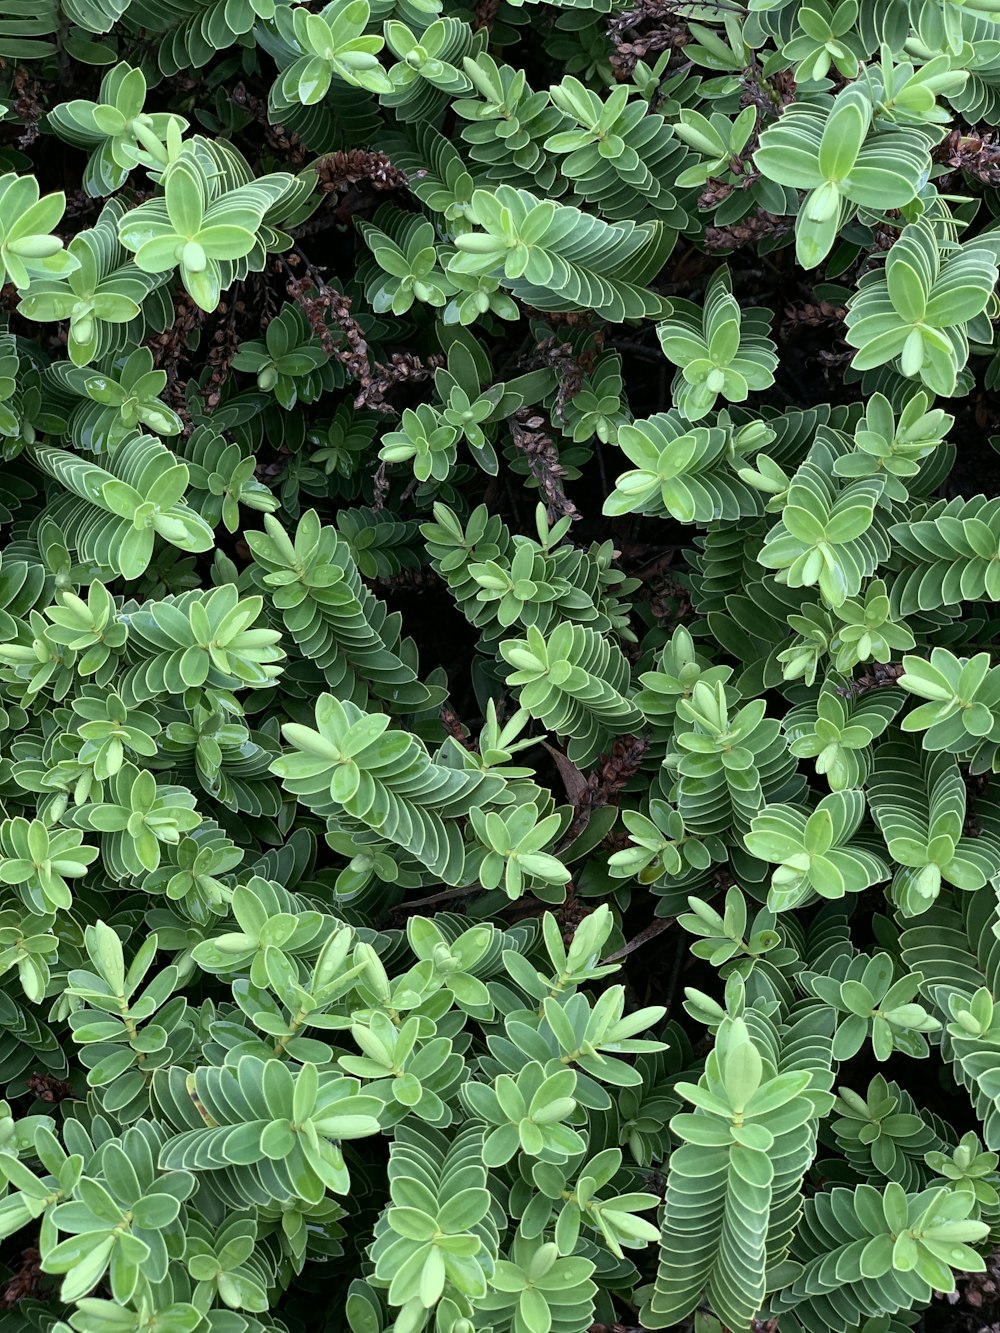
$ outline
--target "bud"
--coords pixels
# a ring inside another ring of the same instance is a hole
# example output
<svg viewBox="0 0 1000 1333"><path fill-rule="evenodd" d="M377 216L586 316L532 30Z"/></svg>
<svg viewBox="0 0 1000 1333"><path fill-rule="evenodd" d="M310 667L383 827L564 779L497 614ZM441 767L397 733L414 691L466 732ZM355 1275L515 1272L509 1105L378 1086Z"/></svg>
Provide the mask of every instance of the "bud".
<svg viewBox="0 0 1000 1333"><path fill-rule="evenodd" d="M62 249L62 242L58 237L45 235L35 235L8 241L5 246L10 252L26 259L43 259L53 256Z"/></svg>
<svg viewBox="0 0 1000 1333"><path fill-rule="evenodd" d="M158 534L171 543L180 544L188 538L188 530L186 525L182 520L165 515L156 515L153 520L153 526Z"/></svg>
<svg viewBox="0 0 1000 1333"><path fill-rule="evenodd" d="M317 992L334 983L343 970L349 949L354 937L353 931L348 927L338 927L328 937L321 949L314 968L313 988Z"/></svg>
<svg viewBox="0 0 1000 1333"><path fill-rule="evenodd" d="M386 971L373 947L369 944L361 942L356 945L353 955L354 965L362 967L364 979L377 993L382 998L390 996L391 988Z"/></svg>
<svg viewBox="0 0 1000 1333"><path fill-rule="evenodd" d="M486 255L493 253L500 249L505 248L502 242L492 236L478 233L469 233L455 238L455 245L461 251Z"/></svg>
<svg viewBox="0 0 1000 1333"><path fill-rule="evenodd" d="M959 1013L955 1017L955 1021L960 1028L971 1035L979 1035L981 1028L980 1024L970 1011L964 1011Z"/></svg>
<svg viewBox="0 0 1000 1333"><path fill-rule="evenodd" d="M200 273L206 270L207 260L203 247L196 241L191 240L185 243L181 248L179 259L181 264L192 273Z"/></svg>

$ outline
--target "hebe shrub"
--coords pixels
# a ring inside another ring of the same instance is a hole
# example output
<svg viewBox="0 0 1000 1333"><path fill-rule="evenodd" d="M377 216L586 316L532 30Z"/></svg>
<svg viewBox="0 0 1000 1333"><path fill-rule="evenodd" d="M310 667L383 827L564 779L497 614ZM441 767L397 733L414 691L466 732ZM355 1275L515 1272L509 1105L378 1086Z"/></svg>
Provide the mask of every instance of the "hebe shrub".
<svg viewBox="0 0 1000 1333"><path fill-rule="evenodd" d="M992 1317L1000 1223L1000 663L993 664L1000 582L999 280L1000 2L968 0L479 0L0 0L0 1075L0 1333L643 1333L884 1333L977 1326Z"/></svg>

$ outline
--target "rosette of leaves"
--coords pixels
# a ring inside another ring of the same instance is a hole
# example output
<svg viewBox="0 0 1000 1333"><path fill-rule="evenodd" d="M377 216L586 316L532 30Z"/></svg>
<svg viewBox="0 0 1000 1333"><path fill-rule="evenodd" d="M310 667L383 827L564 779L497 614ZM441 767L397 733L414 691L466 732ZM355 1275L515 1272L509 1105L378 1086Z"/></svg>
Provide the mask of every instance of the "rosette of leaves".
<svg viewBox="0 0 1000 1333"><path fill-rule="evenodd" d="M418 681L412 666L400 655L399 622L364 586L348 547L333 527L322 525L314 509L300 519L292 539L272 513L264 514L265 533L248 533L247 539L259 571L255 581L266 591L303 656L320 668L330 686L351 697L366 698L368 689L397 708L423 706L439 695Z"/></svg>
<svg viewBox="0 0 1000 1333"><path fill-rule="evenodd" d="M127 436L108 460L107 469L64 450L45 445L35 445L32 456L35 462L64 488L64 495L52 508L51 514L83 559L128 578L136 578L148 568L157 536L183 550L206 551L215 543L210 526L183 501L189 478L188 470L157 440L137 432Z"/></svg>
<svg viewBox="0 0 1000 1333"><path fill-rule="evenodd" d="M853 79L858 75L859 64L869 53L863 39L857 31L858 13L858 0L840 0L834 7L826 0L810 0L809 4L800 8L796 16L792 37L780 48L783 58L796 62L794 74L800 82L814 82L824 79L832 64L844 78Z"/></svg>
<svg viewBox="0 0 1000 1333"><path fill-rule="evenodd" d="M86 804L67 813L66 820L78 828L95 831L101 835L102 855L112 873L121 876L134 876L141 879L145 872L157 870L161 856L161 844L178 844L181 834L195 828L200 821L193 796L186 788L170 784L159 784L153 774L126 762L108 781L107 799Z"/></svg>
<svg viewBox="0 0 1000 1333"><path fill-rule="evenodd" d="M624 1258L623 1248L641 1248L644 1243L658 1239L658 1228L636 1214L656 1206L657 1196L644 1192L632 1192L602 1197L600 1192L624 1178L621 1149L611 1148L598 1153L580 1166L520 1160L521 1180L515 1183L511 1198L512 1212L520 1213L519 1236L535 1241L549 1229L554 1218L554 1233L558 1250L565 1255L573 1251L584 1228L596 1231L618 1258Z"/></svg>
<svg viewBox="0 0 1000 1333"><path fill-rule="evenodd" d="M1000 669L991 667L989 653L980 653L971 658L959 658L943 647L934 647L928 661L914 655L903 658L904 673L898 680L903 689L927 701L905 715L901 725L905 732L923 732L921 743L925 750L942 750L959 754L975 749L982 739L1000 739Z"/></svg>
<svg viewBox="0 0 1000 1333"><path fill-rule="evenodd" d="M901 127L883 130L873 125L873 106L861 86L850 85L838 95L828 113L804 104L794 106L763 131L752 160L759 171L774 182L807 193L795 220L796 259L805 268L815 268L829 253L846 216L859 207L879 213L889 209L902 209L916 198L930 169L929 141L933 141L927 132Z"/></svg>
<svg viewBox="0 0 1000 1333"><path fill-rule="evenodd" d="M64 645L70 652L82 654L76 664L80 677L93 677L99 688L106 687L110 676L120 667L123 651L128 635L128 626L119 614L115 600L103 584L95 580L90 586L85 600L68 589L57 591L55 603L45 608L45 617L53 623L45 629L45 638L52 644ZM88 687L84 685L80 697L72 701L74 707L88 696Z"/></svg>
<svg viewBox="0 0 1000 1333"><path fill-rule="evenodd" d="M118 238L118 225L127 210L117 199L108 199L95 225L75 235L65 251L73 262L64 274L35 277L29 291L21 297L18 308L25 317L41 321L68 320L67 350L74 366L86 366L103 354L116 353L124 344L130 327L135 329L144 300L166 277L142 272L129 259Z"/></svg>
<svg viewBox="0 0 1000 1333"><path fill-rule="evenodd" d="M812 1061L777 1072L771 1048L760 1052L745 1018L726 1016L718 1029L699 1084L677 1083L676 1091L696 1108L674 1116L670 1127L681 1142L671 1155L667 1180L665 1217L656 1282L641 1315L645 1327L668 1328L707 1298L731 1328L748 1324L764 1299L766 1242L769 1217L780 1214L783 1197L795 1191L815 1139L815 1120L833 1104L829 1086L829 1050L814 1049Z"/></svg>
<svg viewBox="0 0 1000 1333"><path fill-rule="evenodd" d="M231 189L219 188L218 178L211 178L196 151L186 151L172 161L161 179L163 194L129 211L118 223L119 238L125 249L134 253L136 268L148 274L172 273L177 268L185 289L200 308L210 312L217 307L222 291L229 286L236 272L233 264L248 257L259 244L265 214L289 192L293 178L285 173L274 173Z"/></svg>
<svg viewBox="0 0 1000 1333"><path fill-rule="evenodd" d="M449 98L471 91L472 84L463 67L465 59L475 57L484 45L482 36L459 18L447 16L436 18L418 33L398 19L390 19L384 24L385 43L397 60L389 69L390 89L379 91L381 105L390 107L400 121L436 121L442 108L448 104Z"/></svg>
<svg viewBox="0 0 1000 1333"><path fill-rule="evenodd" d="M98 370L57 363L48 371L53 381L87 400L74 409L66 426L74 443L78 442L95 454L111 454L131 433L144 427L159 436L173 436L182 432L183 422L176 412L160 399L167 381L167 373L154 368L152 353L144 346Z"/></svg>
<svg viewBox="0 0 1000 1333"><path fill-rule="evenodd" d="M27 291L37 277L63 277L76 267L76 261L63 246L62 239L52 234L62 219L66 204L65 195L60 192L42 197L37 180L32 176L19 176L12 171L0 176L0 283L10 282L22 292Z"/></svg>
<svg viewBox="0 0 1000 1333"><path fill-rule="evenodd" d="M629 847L613 852L608 861L608 870L613 878L636 879L640 884L659 885L683 878L686 872L707 871L713 862L724 860L726 855L725 846L717 836L699 837L687 832L682 816L664 800L654 797L649 802L646 812L623 810L621 817L628 834Z"/></svg>
<svg viewBox="0 0 1000 1333"><path fill-rule="evenodd" d="M840 1087L834 1110L838 1117L830 1123L838 1145L854 1170L863 1177L896 1181L912 1191L931 1182L924 1164L925 1156L935 1151L940 1156L945 1143L935 1128L936 1117L920 1114L912 1098L895 1083L891 1083L880 1074L874 1077L863 1094L846 1087Z"/></svg>
<svg viewBox="0 0 1000 1333"><path fill-rule="evenodd" d="M83 844L83 834L73 829L49 829L40 819L5 819L0 826L0 882L15 887L26 907L37 914L67 912L72 904L72 894L67 880L82 877L99 854L98 848Z"/></svg>
<svg viewBox="0 0 1000 1333"><path fill-rule="evenodd" d="M182 134L189 127L185 118L170 112L145 112L147 84L143 70L122 62L107 70L102 78L96 101L79 98L56 105L49 114L49 121L58 135L68 143L89 149L90 154L83 173L84 188L92 197L108 196L122 186L132 170L142 165L154 172L162 171L179 149Z"/></svg>
<svg viewBox="0 0 1000 1333"><path fill-rule="evenodd" d="M904 705L905 697L900 690L890 689L859 697L853 695L846 678L830 673L825 678L815 698L796 705L787 713L783 724L791 752L797 757L813 760L816 773L825 777L832 791L865 786L871 770L874 739L883 734Z"/></svg>
<svg viewBox="0 0 1000 1333"><path fill-rule="evenodd" d="M434 1129L404 1125L394 1135L388 1167L390 1203L377 1223L372 1251L375 1287L385 1290L388 1301L403 1310L418 1327L426 1318L426 1311L460 1300L459 1310L487 1295L488 1275L495 1270L499 1241L496 1225L491 1219L487 1172L482 1160L483 1130L471 1125L451 1140Z"/></svg>
<svg viewBox="0 0 1000 1333"><path fill-rule="evenodd" d="M59 1172L59 1180L68 1186L61 1213L51 1210L52 1227L65 1235L52 1249L51 1271L63 1277L59 1292L65 1300L79 1301L107 1274L112 1299L100 1306L128 1306L141 1281L165 1282L170 1265L170 1254L184 1238L185 1204L196 1184L193 1175L159 1170L154 1156L161 1142L138 1127L124 1133L122 1142L107 1146L99 1161L91 1143L82 1163L80 1154ZM31 1173L25 1170L18 1174L18 1184L26 1185Z"/></svg>
<svg viewBox="0 0 1000 1333"><path fill-rule="evenodd" d="M865 579L874 572L885 543L875 523L875 511L883 490L881 480L851 482L840 490L828 472L820 463L807 460L797 469L789 484L780 519L768 532L757 560L766 568L777 571L777 580L793 588L818 586L823 601L834 610L859 594Z"/></svg>
<svg viewBox="0 0 1000 1333"><path fill-rule="evenodd" d="M931 398L922 390L908 398L898 417L889 399L880 393L873 394L867 401L864 414L854 431L855 452L838 457L834 463L834 475L855 479L871 477L884 479L885 484L883 494L886 500L904 502L909 498L911 486L922 471L922 464L941 447L954 421L953 417L938 408L930 409Z"/></svg>
<svg viewBox="0 0 1000 1333"><path fill-rule="evenodd" d="M823 975L808 973L803 976L803 985L837 1012L837 1030L833 1040L833 1054L837 1060L850 1059L870 1039L875 1057L884 1062L898 1049L913 1058L925 1058L929 1052L926 1033L937 1032L942 1024L916 1000L923 978L919 972L899 975L891 957L885 953L851 956L842 953L827 966Z"/></svg>
<svg viewBox="0 0 1000 1333"><path fill-rule="evenodd" d="M361 482L358 476L365 449L370 446L375 434L377 418L373 415L357 412L340 404L331 420L324 422L308 435L308 443L315 448L311 455L311 461L322 468L327 480L326 486L318 494L325 495L331 486L336 495L352 499L359 493ZM299 517L294 494L282 500L292 517Z"/></svg>
<svg viewBox="0 0 1000 1333"><path fill-rule="evenodd" d="M957 53L920 51L919 62L907 60L897 62L889 46L884 41L880 48L880 61L869 66L864 74L872 89L872 99L880 114L897 123L914 126L950 123L949 111L936 103L939 96L957 105L971 77L971 71L961 67L955 57ZM971 64L978 66L979 62L974 55Z"/></svg>
<svg viewBox="0 0 1000 1333"><path fill-rule="evenodd" d="M205 1107L205 1116L193 1106L186 1116L170 1082L173 1073L169 1070L156 1093L166 1115L174 1117L180 1131L160 1156L164 1168L186 1171L185 1162L200 1170L227 1167L224 1147L235 1127L246 1125L241 1162L231 1168L247 1176L261 1164L277 1193L283 1188L304 1201L319 1203L327 1190L342 1195L350 1190L350 1176L343 1157L342 1141L371 1136L379 1132L380 1099L361 1093L359 1081L305 1062L294 1071L280 1060L265 1061L247 1055L238 1064L237 1083L242 1095L239 1111L225 1096L225 1087L231 1080L220 1067L198 1067L192 1079L199 1107Z"/></svg>
<svg viewBox="0 0 1000 1333"><path fill-rule="evenodd" d="M982 1151L981 1139L971 1131L963 1135L958 1145L952 1152L933 1150L927 1153L924 1160L929 1169L949 1182L951 1188L973 1194L984 1213L992 1214L1000 1200L995 1182L998 1157L996 1153Z"/></svg>
<svg viewBox="0 0 1000 1333"><path fill-rule="evenodd" d="M553 105L548 92L536 92L528 85L526 72L506 64L499 65L488 52L482 51L463 60L463 67L478 98L458 98L452 105L456 115L469 122L461 129L461 138L469 144L472 161L485 164L488 179L496 183L528 180L545 197L559 197L567 186L557 171L557 161L550 157L544 146L547 137L569 126L568 118Z"/></svg>
<svg viewBox="0 0 1000 1333"><path fill-rule="evenodd" d="M162 728L154 716L137 708L130 708L117 693L107 694L92 686L90 691L72 701L72 708L76 716L72 723L83 742L78 755L79 763L91 765L96 781L101 782L120 770L128 754L150 759L157 755L156 738Z"/></svg>
<svg viewBox="0 0 1000 1333"><path fill-rule="evenodd" d="M693 896L688 898L689 912L678 917L678 922L684 930L698 937L691 950L694 956L708 959L714 967L724 968L723 977L736 970L746 977L758 958L773 952L780 945L781 937L776 928L777 916L768 909L761 909L750 922L745 899L738 887L727 890L722 913L703 900ZM772 962L778 961L782 955L774 955Z"/></svg>
<svg viewBox="0 0 1000 1333"><path fill-rule="evenodd" d="M342 969L353 940L351 929L323 931L331 924L322 914L277 885L255 875L246 883L238 884L232 889L227 924L236 928L201 940L193 946L195 962L211 974L227 974L246 971L255 986L263 990L269 982L269 959L266 955L268 949L279 950L286 960L302 955L317 954L325 949L329 966Z"/></svg>
<svg viewBox="0 0 1000 1333"><path fill-rule="evenodd" d="M592 1317L597 1286L591 1279L596 1265L587 1257L562 1255L554 1241L539 1245L519 1234L514 1239L508 1258L498 1259L491 1282L491 1291L477 1306L485 1312L513 1313L511 1327L519 1333L541 1333L542 1329L558 1333L584 1327Z"/></svg>
<svg viewBox="0 0 1000 1333"><path fill-rule="evenodd" d="M517 899L529 888L543 900L554 897L548 886L556 886L555 898L562 899L562 888L570 879L570 872L556 856L547 851L562 830L564 820L556 812L540 818L534 805L527 803L507 812L470 810L472 827L486 851L479 868L479 879L485 888L494 888L501 884L510 899Z"/></svg>
<svg viewBox="0 0 1000 1333"><path fill-rule="evenodd" d="M678 701L673 743L664 760L664 773L674 780L670 793L682 818L685 829L702 837L725 834L731 829L744 830L766 799L797 799L804 785L795 775L795 758L788 754L777 719L765 717L765 701L757 698L737 707L728 700L724 683L698 680L689 698Z"/></svg>
<svg viewBox="0 0 1000 1333"><path fill-rule="evenodd" d="M434 307L444 306L452 291L452 285L439 266L434 225L418 215L406 215L395 209L383 208L376 215L376 222L359 221L358 228L381 271L366 282L366 295L377 313L406 314L416 300Z"/></svg>
<svg viewBox="0 0 1000 1333"><path fill-rule="evenodd" d="M194 1302L218 1299L228 1308L260 1313L268 1308L267 1289L269 1273L265 1264L253 1258L257 1242L257 1221L251 1213L230 1217L215 1232L200 1219L191 1218L188 1235L187 1260L188 1271L197 1284L193 1294Z"/></svg>
<svg viewBox="0 0 1000 1333"><path fill-rule="evenodd" d="M279 678L284 651L278 646L281 633L265 626L256 626L264 606L263 597L240 597L233 584L225 584L206 593L196 590L127 608L121 617L129 631L130 657L135 664L127 677L129 693L138 700L151 699L165 694L180 695L195 686L222 689L266 688Z"/></svg>
<svg viewBox="0 0 1000 1333"><path fill-rule="evenodd" d="M454 469L457 459L458 427L451 425L431 404L421 403L415 408L404 408L399 430L388 432L383 436L379 456L386 463L412 462L413 474L418 481L446 481Z"/></svg>
<svg viewBox="0 0 1000 1333"><path fill-rule="evenodd" d="M523 625L533 624L544 631L564 612L571 609L563 604L574 600L572 586L567 580L557 577L552 562L529 540L521 539L515 546L512 558L502 563L495 560L470 565L468 571L478 586L477 601L492 613L500 627L505 629L519 623Z"/></svg>
<svg viewBox="0 0 1000 1333"><path fill-rule="evenodd" d="M277 108L286 108L298 103L309 107L322 102L334 79L356 88L383 94L392 86L378 59L385 42L381 35L366 33L372 11L367 0L333 0L318 12L312 13L300 7L275 6L273 15L277 30L298 57L293 59L271 91L271 103Z"/></svg>
<svg viewBox="0 0 1000 1333"><path fill-rule="evenodd" d="M575 762L587 762L597 757L613 736L640 729L643 716L622 691L627 688L628 665L619 648L588 627L562 623L546 639L535 625L528 625L526 639L501 642L500 653L513 670L506 680L517 689L519 706L559 735L569 737L568 756Z"/></svg>
<svg viewBox="0 0 1000 1333"><path fill-rule="evenodd" d="M442 1036L419 1041L421 1023L419 1017L413 1016L397 1027L386 1014L376 1011L366 1023L352 1023L351 1035L362 1052L361 1057L341 1056L337 1062L347 1073L365 1078L367 1093L385 1100L382 1122L387 1128L411 1114L433 1125L447 1125L452 1118L448 1105L463 1077L464 1065L461 1055L452 1049L452 1041Z"/></svg>
<svg viewBox="0 0 1000 1333"><path fill-rule="evenodd" d="M650 113L642 98L630 99L630 88L621 84L603 99L570 74L548 90L552 104L563 114L566 126L544 140L543 151L559 155L559 171L572 181L575 195L600 208L607 218L640 217L650 211L674 224L684 218L675 196L665 183L672 178L678 159L684 157L664 116ZM637 195L645 202L637 208Z"/></svg>
<svg viewBox="0 0 1000 1333"><path fill-rule="evenodd" d="M642 286L659 269L671 240L659 223L609 223L570 207L540 199L526 191L502 185L493 192L476 189L468 212L477 229L454 238L458 255L449 262L449 272L494 275L516 296L542 311L592 309L612 321L666 314L666 302Z"/></svg>
<svg viewBox="0 0 1000 1333"><path fill-rule="evenodd" d="M807 1202L795 1254L805 1271L767 1307L777 1314L795 1311L799 1319L810 1322L829 1320L833 1329L842 1324L836 1309L845 1300L871 1318L906 1310L923 1303L935 1291L953 1291L956 1280L949 1264L970 1264L975 1272L983 1261L972 1246L988 1224L973 1218L974 1200L934 1188L910 1194L894 1181L881 1193L871 1185L859 1185L852 1191L838 1187Z"/></svg>
<svg viewBox="0 0 1000 1333"><path fill-rule="evenodd" d="M735 518L760 512L756 495L737 475L731 465L732 433L725 425L691 426L677 409L619 426L617 444L635 467L618 475L614 492L604 501L604 514L616 515L634 512L653 515L669 514L683 522L707 521L711 517Z"/></svg>
<svg viewBox="0 0 1000 1333"><path fill-rule="evenodd" d="M511 415L527 402L537 401L552 381L552 373L543 370L520 375L510 381L488 384L493 372L488 355L479 340L457 328L447 333L447 362L434 373L435 391L442 405L441 415L444 422L460 432L480 467L490 475L497 475L499 462L493 442L497 423Z"/></svg>
<svg viewBox="0 0 1000 1333"><path fill-rule="evenodd" d="M636 1078L631 1066L622 1056L662 1050L662 1042L637 1036L663 1017L663 1006L651 1006L625 1014L625 989L620 985L609 988L598 1002L591 1003L586 995L577 993L557 999L550 994L543 996L539 1013L523 1012L527 1028L516 1032L517 1039L495 1049L499 1067L516 1076L527 1058L544 1053L559 1068L574 1066L578 1075L578 1100L607 1105L607 1094L600 1085L625 1086L635 1085ZM537 995L539 988L537 978L531 990ZM518 972L516 979L523 986L523 976ZM531 1039L534 1031L542 1041Z"/></svg>
<svg viewBox="0 0 1000 1333"><path fill-rule="evenodd" d="M240 528L242 506L257 512L272 513L280 507L280 500L267 485L256 478L257 460L253 455L247 455L241 445L235 441L228 442L208 425L200 425L175 446L178 456L182 458L188 470L190 483L189 502L214 528L221 523L227 532L234 533Z"/></svg>
<svg viewBox="0 0 1000 1333"><path fill-rule="evenodd" d="M560 424L563 432L576 442L584 442L596 436L601 443L618 443L618 428L629 419L624 399L624 386L621 357L613 352L600 357L592 373L585 377L580 389L564 407Z"/></svg>
<svg viewBox="0 0 1000 1333"><path fill-rule="evenodd" d="M699 420L711 411L720 395L727 402L744 402L750 393L768 388L774 381L773 372L777 365L777 348L767 335L772 312L762 308L741 306L733 295L729 270L724 266L715 271L708 285L702 310L688 302L673 300L671 315L656 328L665 357L680 369L671 388L678 412L689 420Z"/></svg>
<svg viewBox="0 0 1000 1333"><path fill-rule="evenodd" d="M1000 828L996 803L985 797L976 802L974 836L966 835L967 793L956 758L945 751L929 753L915 748L912 743L887 743L876 748L874 773L868 784L871 811L897 867L892 888L893 898L904 916L920 915L932 905L946 882L966 891L979 889L1000 870Z"/></svg>
<svg viewBox="0 0 1000 1333"><path fill-rule="evenodd" d="M679 186L704 186L712 177L722 177L733 169L732 164L741 161L740 155L752 136L757 124L757 113L754 107L748 106L732 121L720 112L713 112L709 117L691 108L682 108L673 132L685 143L708 160L685 168L676 179Z"/></svg>
<svg viewBox="0 0 1000 1333"><path fill-rule="evenodd" d="M859 280L858 289L847 304L848 344L857 349L852 365L861 371L891 363L907 378L919 378L934 394L954 395L958 375L968 360L970 335L978 339L985 330L984 313L991 303L998 274L993 250L970 243L962 247L940 239L929 221L908 225L887 255L883 270L873 270Z"/></svg>
<svg viewBox="0 0 1000 1333"><path fill-rule="evenodd" d="M48 988L59 951L59 943L52 930L56 917L54 913L39 914L14 908L0 911L0 975L16 969L17 981L26 998L33 1004L41 1004Z"/></svg>
<svg viewBox="0 0 1000 1333"><path fill-rule="evenodd" d="M102 1089L101 1095L125 1124L148 1114L150 1107L150 1081L154 1071L170 1065L190 1048L193 1034L184 997L174 995L181 977L176 966L168 966L147 980L157 949L157 936L148 937L126 969L120 939L106 923L98 922L83 933L88 967L73 969L68 978L72 1005L69 1020L90 1087Z"/></svg>
<svg viewBox="0 0 1000 1333"><path fill-rule="evenodd" d="M232 361L233 368L255 374L258 389L272 394L286 411L291 411L299 400L310 403L319 397L323 386L314 373L328 363L329 355L320 338L314 334L297 306L286 304L278 314L268 322L263 339L243 341Z"/></svg>
<svg viewBox="0 0 1000 1333"><path fill-rule="evenodd" d="M915 646L914 635L905 622L896 617L883 579L871 579L866 586L863 599L850 597L833 610L817 605L804 604L798 614L789 614L787 624L798 636L794 644L777 655L785 679L805 678L807 684L812 684L821 659L829 654L836 672L849 673L857 664L872 661L886 665L899 653ZM854 686L844 685L845 690L852 690Z"/></svg>
<svg viewBox="0 0 1000 1333"><path fill-rule="evenodd" d="M407 943L418 961L404 976L404 983L414 985L424 994L443 992L465 1013L479 1017L490 1017L495 1011L489 987L478 975L492 971L502 950L503 939L491 925L480 925L462 929L460 923L447 932L432 920L411 917L407 924Z"/></svg>
<svg viewBox="0 0 1000 1333"><path fill-rule="evenodd" d="M709 660L699 648L689 628L680 623L658 651L650 670L644 671L638 678L640 688L636 695L636 700L654 734L653 744L662 743L671 735L679 701L691 698L695 685L700 681L712 686L729 681L733 673L729 667L711 665Z"/></svg>
<svg viewBox="0 0 1000 1333"><path fill-rule="evenodd" d="M471 1112L483 1120L489 1128L483 1143L483 1160L487 1166L502 1166L519 1151L547 1162L562 1163L584 1149L584 1140L565 1122L575 1111L576 1070L558 1067L551 1069L536 1061L525 1063L516 1076L500 1074L493 1085L472 1081L462 1086L461 1097Z"/></svg>
<svg viewBox="0 0 1000 1333"><path fill-rule="evenodd" d="M323 693L316 706L317 731L297 723L284 724L283 735L295 749L274 762L272 768L289 791L318 810L334 813L341 806L349 816L376 829L388 842L396 842L435 870L447 882L458 882L464 862L464 847L457 819L468 814L473 805L483 805L503 789L504 779L469 769L450 768L434 762L414 736L402 731L388 731L390 719L384 714L366 714L352 704Z"/></svg>
<svg viewBox="0 0 1000 1333"><path fill-rule="evenodd" d="M862 789L838 790L822 798L810 815L788 805L767 805L751 821L750 830L742 839L751 855L778 865L773 873L767 901L770 910L781 913L817 897L838 899L849 893L859 893L889 877L889 867L883 859L854 838L865 813L865 798Z"/></svg>
<svg viewBox="0 0 1000 1333"><path fill-rule="evenodd" d="M716 110L705 114L691 106L679 106L679 119L674 126L675 135L706 160L682 169L675 180L679 187L704 187L699 203L703 211L711 210L714 226L731 226L759 208L777 217L789 216L797 212L798 192L755 171L752 158L746 150L758 128L758 108L746 106L734 120ZM761 254L781 244L783 232L778 228L772 235L762 235L758 243ZM655 79L653 86L664 87Z"/></svg>

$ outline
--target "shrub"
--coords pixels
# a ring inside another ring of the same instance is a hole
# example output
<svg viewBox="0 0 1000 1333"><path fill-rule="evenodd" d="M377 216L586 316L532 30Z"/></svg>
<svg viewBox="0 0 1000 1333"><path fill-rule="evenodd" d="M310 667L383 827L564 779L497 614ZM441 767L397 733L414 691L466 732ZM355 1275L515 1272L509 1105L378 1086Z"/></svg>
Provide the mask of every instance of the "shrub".
<svg viewBox="0 0 1000 1333"><path fill-rule="evenodd" d="M0 6L0 667L0 1333L643 1333L905 1333L939 1292L982 1305L1000 1235L1000 661L994 662L1000 580L998 269L1000 246L1000 1L988 0L490 0L8 0Z"/></svg>

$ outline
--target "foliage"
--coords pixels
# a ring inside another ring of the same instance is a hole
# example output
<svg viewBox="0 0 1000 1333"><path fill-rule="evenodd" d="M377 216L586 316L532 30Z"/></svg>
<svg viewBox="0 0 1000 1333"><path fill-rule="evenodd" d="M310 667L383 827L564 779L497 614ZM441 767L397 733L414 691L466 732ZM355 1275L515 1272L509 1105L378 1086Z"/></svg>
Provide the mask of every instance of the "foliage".
<svg viewBox="0 0 1000 1333"><path fill-rule="evenodd" d="M611 1329L746 1333L905 1333L945 1293L977 1327L1000 1243L1000 504L999 489L1000 3L996 0L482 0L6 0L0 17L0 1333L597 1333Z"/></svg>

